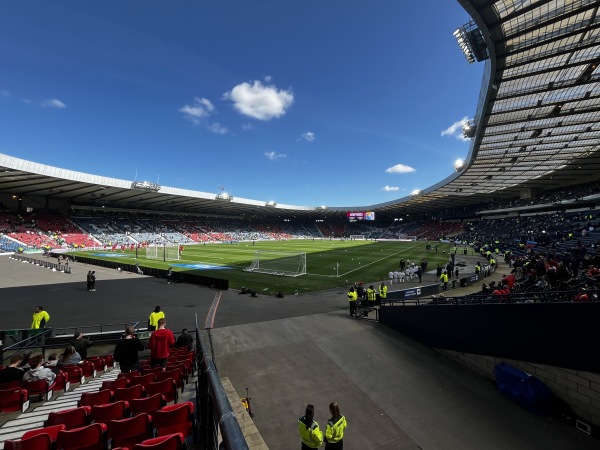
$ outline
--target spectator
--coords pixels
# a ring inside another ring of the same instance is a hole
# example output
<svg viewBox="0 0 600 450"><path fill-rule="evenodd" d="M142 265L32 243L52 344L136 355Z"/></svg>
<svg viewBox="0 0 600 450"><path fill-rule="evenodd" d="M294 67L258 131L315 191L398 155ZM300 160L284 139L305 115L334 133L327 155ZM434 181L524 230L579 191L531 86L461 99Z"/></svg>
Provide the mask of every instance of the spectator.
<svg viewBox="0 0 600 450"><path fill-rule="evenodd" d="M7 367L0 371L0 383L8 383L16 381L21 382L23 379L24 374L24 370L19 367L23 359L23 355L13 355L10 360L9 364Z"/></svg>
<svg viewBox="0 0 600 450"><path fill-rule="evenodd" d="M61 371L58 367L58 358L56 353L53 353L48 356L48 359L44 365L44 367L48 368L51 370L56 374L57 374Z"/></svg>
<svg viewBox="0 0 600 450"><path fill-rule="evenodd" d="M151 352L151 367L162 367L165 369L170 350L170 348L174 346L175 342L174 336L171 330L166 329L166 318L162 318L158 320L158 329L152 333L148 345Z"/></svg>
<svg viewBox="0 0 600 450"><path fill-rule="evenodd" d="M130 326L125 329L125 336L116 344L114 352L114 360L119 363L121 372L126 373L136 370L140 370L139 357L138 352L144 350L144 347L140 340L134 334L135 330L133 326Z"/></svg>
<svg viewBox="0 0 600 450"><path fill-rule="evenodd" d="M81 357L81 359L86 359L87 355L87 349L93 345L91 341L83 336L83 332L79 331L75 331L74 338L71 342L71 344L79 354Z"/></svg>
<svg viewBox="0 0 600 450"><path fill-rule="evenodd" d="M57 375L51 371L53 370L42 366L43 360L42 355L35 355L29 359L30 370L23 375L23 381L27 382L29 381L46 380L49 384L53 382Z"/></svg>
<svg viewBox="0 0 600 450"><path fill-rule="evenodd" d="M193 338L188 332L188 331L185 327L182 331L175 344L175 348L187 348L188 352L192 350Z"/></svg>
<svg viewBox="0 0 600 450"><path fill-rule="evenodd" d="M58 360L58 366L64 365L68 365L77 364L81 361L81 357L79 353L75 350L74 345L68 344Z"/></svg>

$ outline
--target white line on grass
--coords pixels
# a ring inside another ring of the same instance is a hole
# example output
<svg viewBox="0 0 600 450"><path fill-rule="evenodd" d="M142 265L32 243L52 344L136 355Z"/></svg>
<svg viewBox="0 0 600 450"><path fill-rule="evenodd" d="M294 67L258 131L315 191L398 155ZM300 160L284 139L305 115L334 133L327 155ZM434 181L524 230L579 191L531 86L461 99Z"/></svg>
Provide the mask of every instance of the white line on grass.
<svg viewBox="0 0 600 450"><path fill-rule="evenodd" d="M385 260L407 251L411 250L416 247L418 247L418 243L417 245L412 246L382 258L356 268L347 272L336 275L329 275L317 274L307 273L307 275L325 277L331 278L332 277L336 278L337 277L342 277L374 264Z"/></svg>

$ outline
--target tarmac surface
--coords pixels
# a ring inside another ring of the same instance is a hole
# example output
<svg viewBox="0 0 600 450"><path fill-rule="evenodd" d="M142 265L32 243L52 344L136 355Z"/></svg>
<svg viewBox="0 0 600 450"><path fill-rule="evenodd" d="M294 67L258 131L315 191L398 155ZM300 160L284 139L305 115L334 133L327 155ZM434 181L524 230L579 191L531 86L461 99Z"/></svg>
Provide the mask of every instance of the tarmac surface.
<svg viewBox="0 0 600 450"><path fill-rule="evenodd" d="M296 422L309 402L315 405L315 418L324 430L329 417L328 404L336 400L348 422L344 443L345 450L390 449L509 449L583 450L600 448L600 444L572 428L525 411L501 395L490 381L410 339L374 321L353 319L349 315L345 288L325 292L280 298L261 296L255 298L232 291L223 291L212 332L216 363L220 377L228 377L239 394L244 395L248 387L256 426L271 450L300 448ZM196 313L200 328L204 328L204 320L217 291L186 284L167 284L165 280L71 262L72 274L65 274L0 256L0 329L28 328L35 305L42 305L52 315L48 325L57 328L110 323L121 324L139 321L144 324L155 305L160 305L166 314L168 327L177 332L183 327L194 329ZM88 292L85 286L87 270L96 270L96 292ZM450 290L446 296L469 293L480 286ZM502 271L485 280L501 279ZM401 287L413 287L419 284L414 280Z"/></svg>

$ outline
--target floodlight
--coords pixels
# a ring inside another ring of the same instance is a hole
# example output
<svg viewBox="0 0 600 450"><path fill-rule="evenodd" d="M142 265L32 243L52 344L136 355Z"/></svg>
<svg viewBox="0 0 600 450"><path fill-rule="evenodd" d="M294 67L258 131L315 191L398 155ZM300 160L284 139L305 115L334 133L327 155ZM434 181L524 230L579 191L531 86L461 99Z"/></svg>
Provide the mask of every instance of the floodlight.
<svg viewBox="0 0 600 450"><path fill-rule="evenodd" d="M454 170L457 172L461 171L464 167L464 161L461 159L457 159L454 163Z"/></svg>
<svg viewBox="0 0 600 450"><path fill-rule="evenodd" d="M277 205L277 203L276 202L271 200L272 201L267 201L265 204L266 207L276 207Z"/></svg>
<svg viewBox="0 0 600 450"><path fill-rule="evenodd" d="M421 190L420 189L416 189L414 190L409 194L411 197L418 196L421 192Z"/></svg>
<svg viewBox="0 0 600 450"><path fill-rule="evenodd" d="M476 134L477 128L474 121L472 120L468 120L463 123L462 128L463 137L467 139L473 138Z"/></svg>
<svg viewBox="0 0 600 450"><path fill-rule="evenodd" d="M465 57L470 64L476 61L479 62L489 58L487 51L486 45L481 32L476 25L474 21L471 18L468 23L457 29L453 34L459 46Z"/></svg>

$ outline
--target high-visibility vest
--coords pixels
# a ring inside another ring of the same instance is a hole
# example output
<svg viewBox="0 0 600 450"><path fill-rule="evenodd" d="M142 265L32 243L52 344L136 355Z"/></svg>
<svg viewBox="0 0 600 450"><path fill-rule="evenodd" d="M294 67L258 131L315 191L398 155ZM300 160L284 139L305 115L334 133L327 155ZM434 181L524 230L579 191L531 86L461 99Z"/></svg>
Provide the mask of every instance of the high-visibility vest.
<svg viewBox="0 0 600 450"><path fill-rule="evenodd" d="M314 448L316 449L320 447L323 441L323 434L319 427L317 422L313 421L309 428L300 417L299 422L299 432L303 443L310 448Z"/></svg>
<svg viewBox="0 0 600 450"><path fill-rule="evenodd" d="M380 298L384 299L386 298L388 287L384 284L379 287Z"/></svg>
<svg viewBox="0 0 600 450"><path fill-rule="evenodd" d="M336 443L343 439L344 433L347 423L345 417L342 415L338 417L330 419L327 423L326 429L325 438L328 443Z"/></svg>
<svg viewBox="0 0 600 450"><path fill-rule="evenodd" d="M356 291L349 291L347 295L348 297L348 301L351 302L356 302L358 297L358 295Z"/></svg>
<svg viewBox="0 0 600 450"><path fill-rule="evenodd" d="M367 297L368 301L375 301L376 299L376 293L375 289L373 289L369 288L367 291Z"/></svg>

